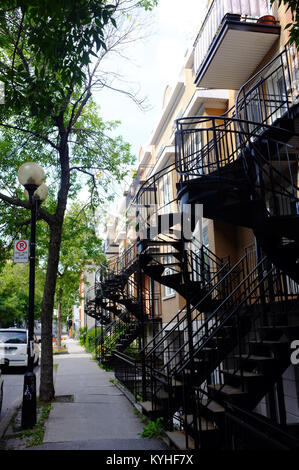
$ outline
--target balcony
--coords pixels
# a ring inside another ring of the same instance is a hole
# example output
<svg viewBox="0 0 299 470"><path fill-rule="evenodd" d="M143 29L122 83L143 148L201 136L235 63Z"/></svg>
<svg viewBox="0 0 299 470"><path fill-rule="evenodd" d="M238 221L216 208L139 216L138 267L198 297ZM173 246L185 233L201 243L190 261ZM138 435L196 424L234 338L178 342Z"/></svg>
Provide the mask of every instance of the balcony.
<svg viewBox="0 0 299 470"><path fill-rule="evenodd" d="M251 76L280 35L280 28L274 20L273 24L262 18L272 13L267 1L249 0L214 0L211 5L194 44L195 52L195 69L196 77L195 82L197 86L208 88L229 89L239 89L244 82Z"/></svg>

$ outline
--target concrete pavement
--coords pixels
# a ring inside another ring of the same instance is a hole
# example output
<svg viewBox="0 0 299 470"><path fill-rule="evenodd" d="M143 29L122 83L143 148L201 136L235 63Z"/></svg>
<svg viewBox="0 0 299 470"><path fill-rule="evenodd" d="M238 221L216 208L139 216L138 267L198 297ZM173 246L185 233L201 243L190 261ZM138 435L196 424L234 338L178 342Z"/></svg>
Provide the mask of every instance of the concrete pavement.
<svg viewBox="0 0 299 470"><path fill-rule="evenodd" d="M75 340L69 339L67 345L69 354L54 356L54 364L58 364L55 376L55 393L57 401L53 402L53 408L46 423L46 428L43 445L29 448L31 450L164 450L168 448L161 439L147 439L139 437L144 426L134 412L132 404L110 380L114 378L114 374L100 369L97 363L92 358Z"/></svg>

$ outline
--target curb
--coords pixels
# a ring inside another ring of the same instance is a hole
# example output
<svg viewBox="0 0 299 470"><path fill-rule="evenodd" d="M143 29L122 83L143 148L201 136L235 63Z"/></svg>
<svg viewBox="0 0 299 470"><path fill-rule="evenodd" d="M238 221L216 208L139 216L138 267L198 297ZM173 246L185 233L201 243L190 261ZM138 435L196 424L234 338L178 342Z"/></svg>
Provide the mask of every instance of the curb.
<svg viewBox="0 0 299 470"><path fill-rule="evenodd" d="M12 406L10 407L4 416L0 423L0 439L2 439L9 426L12 417L19 407L21 406L22 402L22 397L16 399Z"/></svg>

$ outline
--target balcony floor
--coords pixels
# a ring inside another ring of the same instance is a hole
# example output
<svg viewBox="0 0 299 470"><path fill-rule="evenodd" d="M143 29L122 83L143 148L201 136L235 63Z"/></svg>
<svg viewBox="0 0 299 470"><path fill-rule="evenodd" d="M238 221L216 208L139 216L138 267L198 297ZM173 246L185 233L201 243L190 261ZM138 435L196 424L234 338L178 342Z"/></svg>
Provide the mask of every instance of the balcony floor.
<svg viewBox="0 0 299 470"><path fill-rule="evenodd" d="M280 30L280 26L245 22L230 20L225 20L219 32L213 41L207 54L198 70L195 82L197 86L208 88L229 89L238 90L255 71L277 39L279 38Z"/></svg>

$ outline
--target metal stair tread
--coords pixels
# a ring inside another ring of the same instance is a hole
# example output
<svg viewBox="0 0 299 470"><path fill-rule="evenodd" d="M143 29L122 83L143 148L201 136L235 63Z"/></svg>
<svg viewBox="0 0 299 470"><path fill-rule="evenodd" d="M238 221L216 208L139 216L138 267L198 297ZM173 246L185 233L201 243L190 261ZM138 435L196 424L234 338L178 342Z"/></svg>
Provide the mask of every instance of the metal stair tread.
<svg viewBox="0 0 299 470"><path fill-rule="evenodd" d="M264 325L259 327L261 329L276 329L287 328L295 326L296 325L270 325L266 326L268 325Z"/></svg>
<svg viewBox="0 0 299 470"><path fill-rule="evenodd" d="M189 436L188 437L188 449L186 446L186 436L184 432L182 431L166 431L167 436L171 442L173 444L180 450L196 449L195 448L195 443L193 439Z"/></svg>
<svg viewBox="0 0 299 470"><path fill-rule="evenodd" d="M177 379L176 380L173 376L172 381L172 383L171 381L173 387L178 386L183 386L183 382L181 380Z"/></svg>
<svg viewBox="0 0 299 470"><path fill-rule="evenodd" d="M225 412L225 408L221 405L216 402L217 401L211 400L206 398L201 400L200 404L208 409L214 413L221 413Z"/></svg>
<svg viewBox="0 0 299 470"><path fill-rule="evenodd" d="M163 390L162 390L158 392L157 391L156 397L158 400L162 400L169 399L169 393L167 391Z"/></svg>
<svg viewBox="0 0 299 470"><path fill-rule="evenodd" d="M248 378L252 377L256 377L263 376L263 374L249 371L245 371L241 372L240 370L236 371L235 371L232 369L226 369L219 371L224 374L233 375L239 377L243 377L241 376Z"/></svg>
<svg viewBox="0 0 299 470"><path fill-rule="evenodd" d="M201 426L200 427L201 431L209 431L218 429L212 422L208 420L203 417L197 417L198 424L199 426L199 419L201 424ZM186 420L189 425L193 423L193 415L190 414L186 416Z"/></svg>
<svg viewBox="0 0 299 470"><path fill-rule="evenodd" d="M222 393L228 395L245 395L248 393L244 391L243 391L239 388L228 385L216 384L212 384L207 386L212 390L214 389L214 390Z"/></svg>
<svg viewBox="0 0 299 470"><path fill-rule="evenodd" d="M240 358L251 361L266 361L270 360L271 361L275 361L275 358L273 357L256 355L252 354L248 355L247 354L243 354L241 355L234 355L235 358Z"/></svg>
<svg viewBox="0 0 299 470"><path fill-rule="evenodd" d="M262 344L268 345L273 344L277 345L279 344L284 345L289 343L289 341L288 340L284 341L278 340L264 340L260 341L256 340L250 340L249 343L251 344L264 345Z"/></svg>
<svg viewBox="0 0 299 470"><path fill-rule="evenodd" d="M148 413L153 411L153 409L152 402L150 401L144 401L139 403L141 407L146 411L144 412L148 412ZM160 407L158 406L155 408L160 409Z"/></svg>

